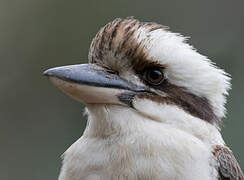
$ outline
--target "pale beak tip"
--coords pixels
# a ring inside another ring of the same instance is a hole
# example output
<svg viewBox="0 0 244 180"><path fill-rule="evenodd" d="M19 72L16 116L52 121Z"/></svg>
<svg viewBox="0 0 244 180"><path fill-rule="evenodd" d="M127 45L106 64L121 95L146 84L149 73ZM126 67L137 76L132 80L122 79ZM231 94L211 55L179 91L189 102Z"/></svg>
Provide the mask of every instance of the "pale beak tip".
<svg viewBox="0 0 244 180"><path fill-rule="evenodd" d="M43 73L43 75L48 77L53 76L57 76L61 74L61 71L60 73L59 68L52 68L45 70Z"/></svg>
<svg viewBox="0 0 244 180"><path fill-rule="evenodd" d="M46 70L43 72L43 76L48 76L46 77L50 76L50 71L48 70L50 69Z"/></svg>

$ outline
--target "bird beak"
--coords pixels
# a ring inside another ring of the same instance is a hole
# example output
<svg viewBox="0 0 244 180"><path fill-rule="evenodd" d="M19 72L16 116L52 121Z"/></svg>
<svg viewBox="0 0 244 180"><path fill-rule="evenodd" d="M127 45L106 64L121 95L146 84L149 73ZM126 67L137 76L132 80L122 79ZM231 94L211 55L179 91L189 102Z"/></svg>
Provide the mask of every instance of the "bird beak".
<svg viewBox="0 0 244 180"><path fill-rule="evenodd" d="M65 93L69 95L73 98L77 100L86 104L96 103L111 104L124 104L119 97L122 94L126 92L144 92L145 88L141 86L138 86L121 78L114 72L103 68L97 65L93 64L81 64L77 65L74 65L58 67L49 69L44 72L45 76L49 77L52 82Z"/></svg>

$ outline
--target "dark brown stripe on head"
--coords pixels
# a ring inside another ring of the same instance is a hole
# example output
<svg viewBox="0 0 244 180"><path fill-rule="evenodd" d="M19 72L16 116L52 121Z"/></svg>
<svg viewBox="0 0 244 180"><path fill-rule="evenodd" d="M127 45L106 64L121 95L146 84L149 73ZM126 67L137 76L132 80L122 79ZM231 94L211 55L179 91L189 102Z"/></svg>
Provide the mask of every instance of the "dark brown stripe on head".
<svg viewBox="0 0 244 180"><path fill-rule="evenodd" d="M159 24L152 22L146 22L148 23L144 23L144 27L145 26L148 28L148 32L150 32L160 29L169 30L169 27Z"/></svg>
<svg viewBox="0 0 244 180"><path fill-rule="evenodd" d="M152 100L153 101L160 103L172 104L177 106L181 108L185 111L192 115L218 127L221 127L221 119L218 118L215 114L211 106L206 98L195 95L186 91L184 88L176 86L166 81L160 86L156 86L152 88L157 89L161 91L167 95L166 97L162 97L158 95L146 93L142 93L138 94L139 98L147 98Z"/></svg>
<svg viewBox="0 0 244 180"><path fill-rule="evenodd" d="M111 50L112 43L114 38L117 34L117 31L122 21L119 17L118 19L116 19L113 21L114 27L112 31L110 32L112 32L110 37L109 46L109 50Z"/></svg>
<svg viewBox="0 0 244 180"><path fill-rule="evenodd" d="M109 54L114 57L120 57L125 58L129 60L133 63L133 61L138 61L138 59L144 59L147 57L147 53L145 49L144 39L140 42L138 41L138 37L135 35L137 30L141 28L148 32L154 31L160 29L168 29L164 26L156 23L150 22L142 22L130 17L125 19L116 19L110 23L104 26L97 34L93 40L91 45L89 58L91 63L96 63L103 64L105 63L101 61L106 61L105 55Z"/></svg>
<svg viewBox="0 0 244 180"><path fill-rule="evenodd" d="M102 31L101 35L102 33L100 41L98 48L99 46L99 53L98 51L99 55L98 58L101 59L102 59L103 55L105 51L104 50L105 43L106 41L105 42L106 29L108 28L109 24L103 28L103 33Z"/></svg>

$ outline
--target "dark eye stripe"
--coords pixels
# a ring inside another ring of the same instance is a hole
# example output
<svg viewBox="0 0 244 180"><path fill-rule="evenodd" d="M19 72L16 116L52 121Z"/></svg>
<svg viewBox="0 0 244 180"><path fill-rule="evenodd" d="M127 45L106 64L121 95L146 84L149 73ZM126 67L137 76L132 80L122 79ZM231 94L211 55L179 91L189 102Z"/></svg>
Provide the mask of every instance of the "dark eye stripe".
<svg viewBox="0 0 244 180"><path fill-rule="evenodd" d="M156 86L152 85L151 87L160 91L167 94L167 96L165 97L159 96L155 94L145 93L139 93L136 95L140 98L146 98L159 103L173 104L176 105L181 108L185 111L189 113L193 116L197 117L209 123L218 127L219 128L221 128L222 123L221 119L217 117L212 108L212 107L206 98L202 97L200 97L189 92L185 89L182 87L177 86L168 82L166 78L165 81L161 84Z"/></svg>

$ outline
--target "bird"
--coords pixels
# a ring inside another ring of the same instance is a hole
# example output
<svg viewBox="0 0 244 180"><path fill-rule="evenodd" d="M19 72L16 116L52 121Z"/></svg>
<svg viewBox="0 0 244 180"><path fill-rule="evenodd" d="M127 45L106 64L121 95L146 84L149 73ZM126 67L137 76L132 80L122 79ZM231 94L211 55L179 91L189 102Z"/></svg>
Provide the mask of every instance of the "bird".
<svg viewBox="0 0 244 180"><path fill-rule="evenodd" d="M132 17L126 18L117 18L102 27L92 40L88 55L88 64L69 65L48 69L44 73L57 88L86 106L85 111L87 118L87 124L82 136L66 150L62 157L63 159L59 180L197 180L244 180L242 171L230 148L226 145L221 135L222 121L226 113L225 105L228 92L231 88L230 75L216 65L207 57L201 54L191 45L187 42L188 38L178 33L171 32L169 27L153 22L142 22Z"/></svg>

